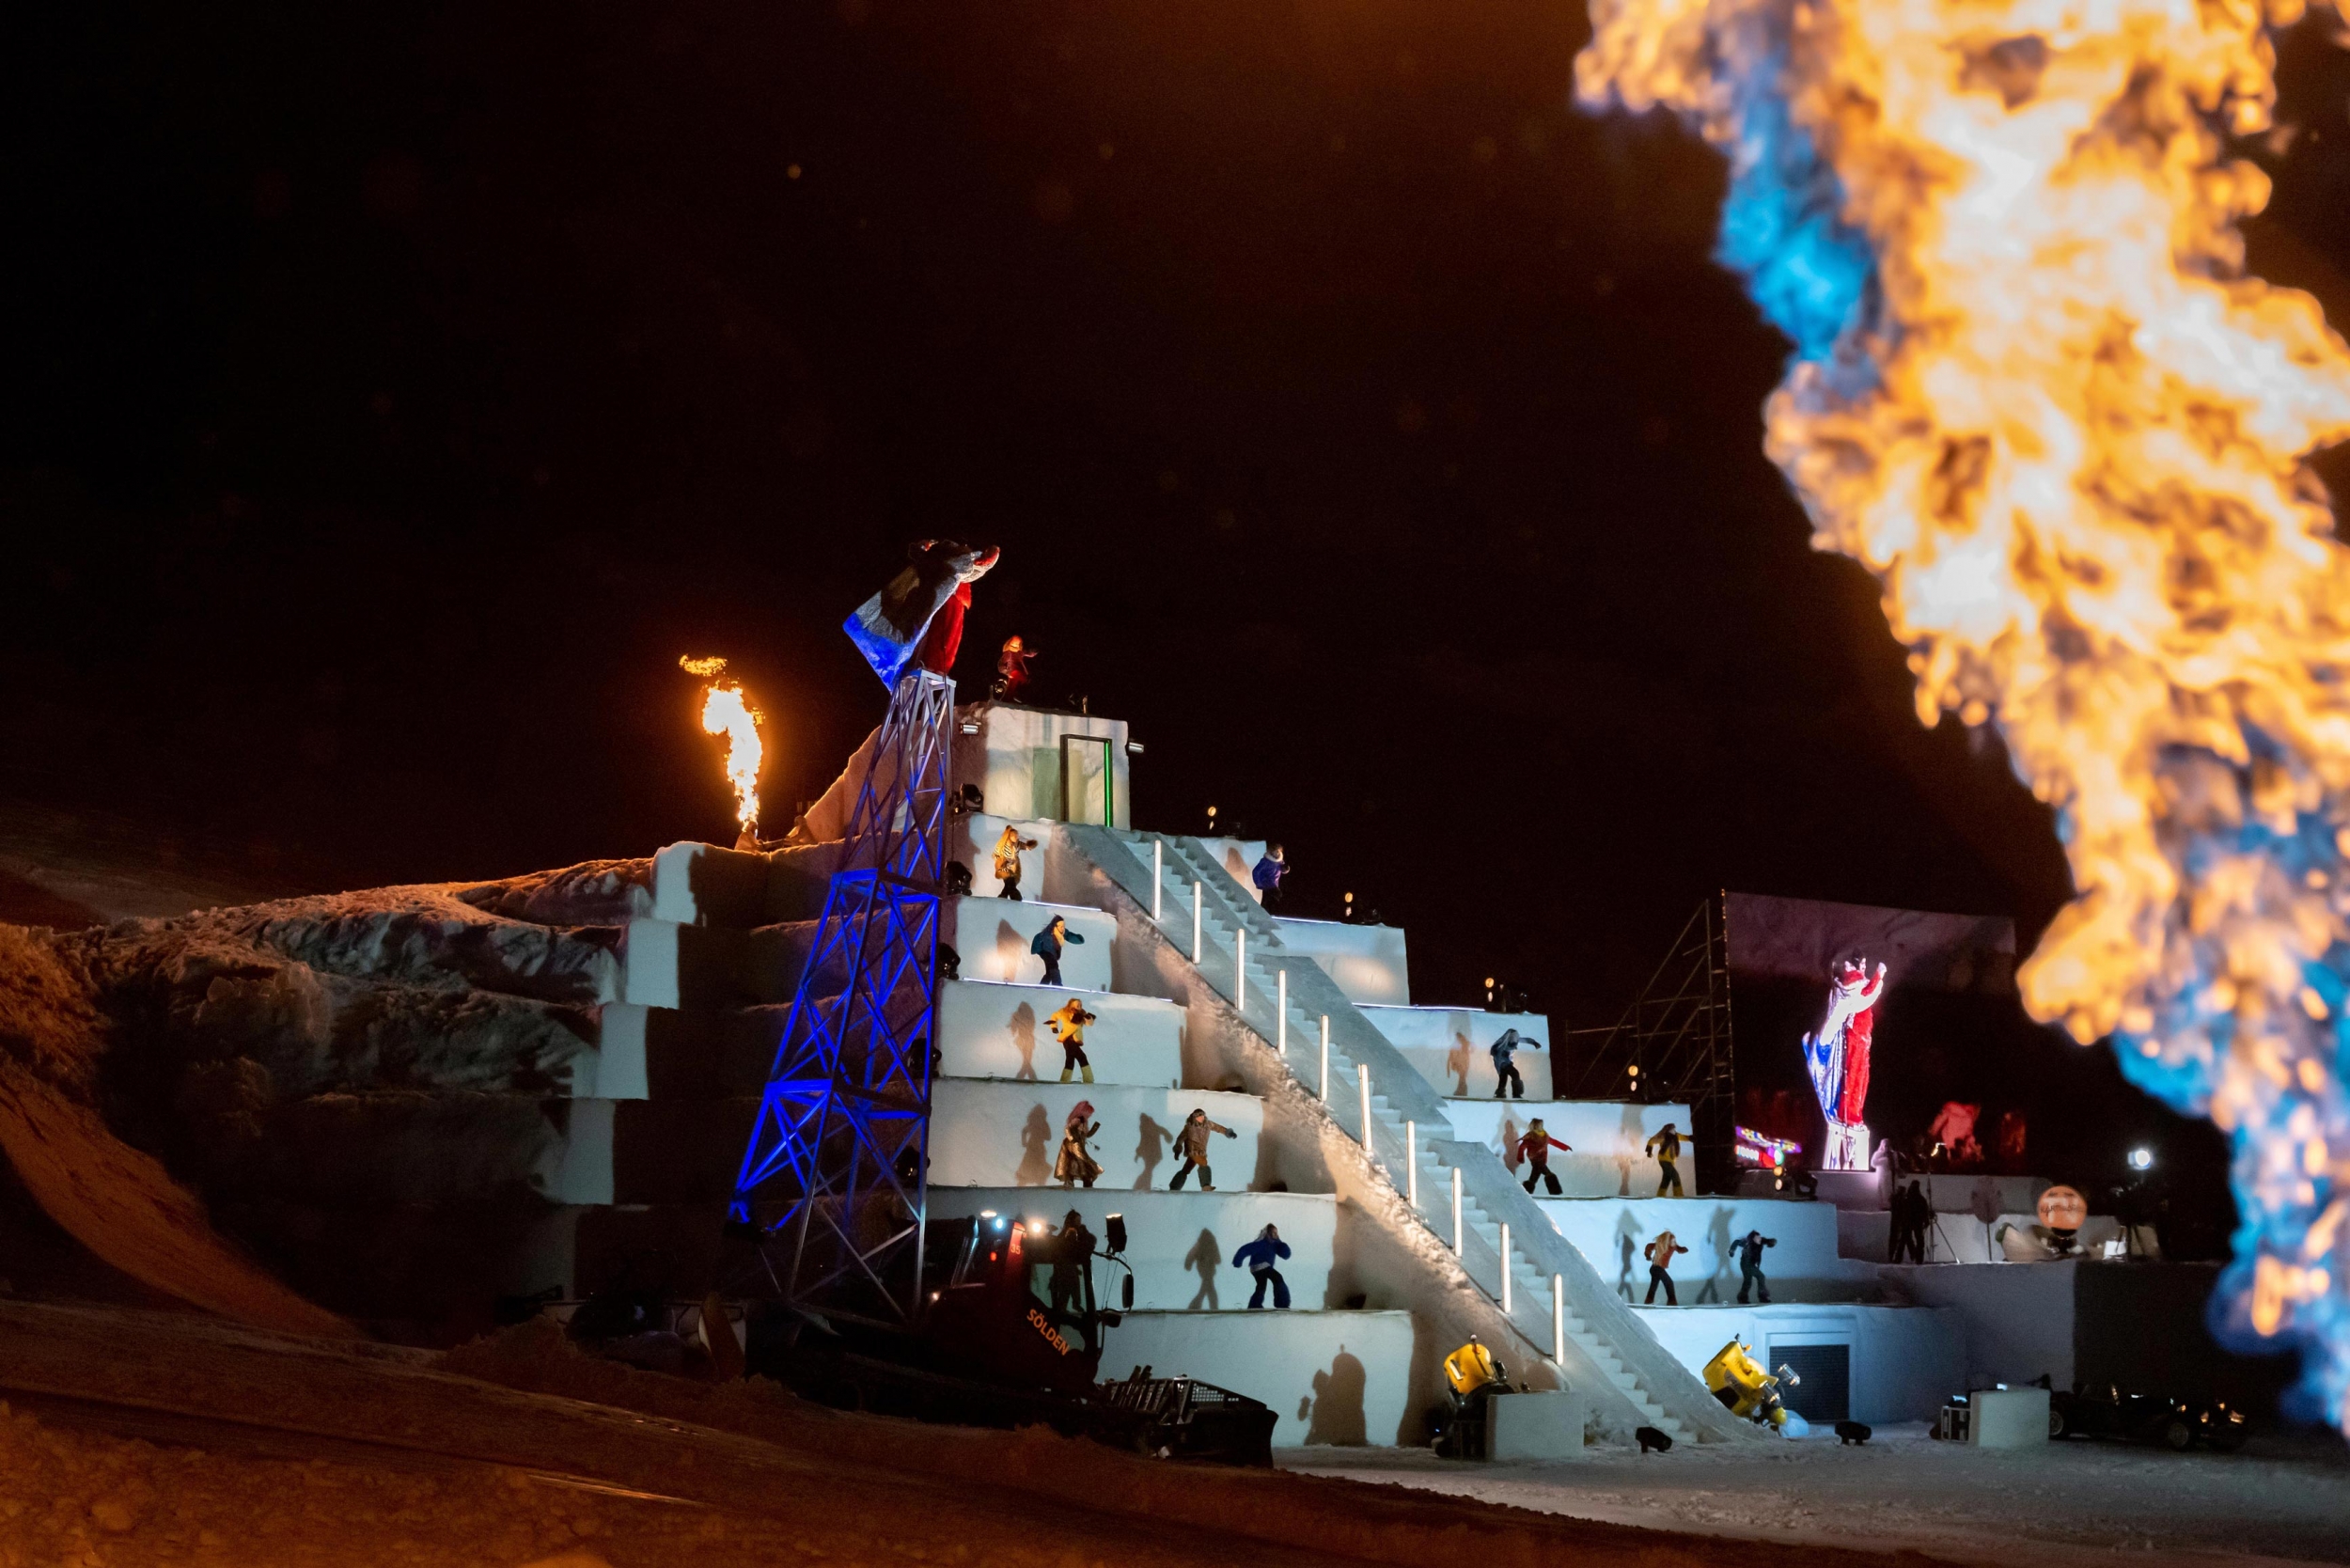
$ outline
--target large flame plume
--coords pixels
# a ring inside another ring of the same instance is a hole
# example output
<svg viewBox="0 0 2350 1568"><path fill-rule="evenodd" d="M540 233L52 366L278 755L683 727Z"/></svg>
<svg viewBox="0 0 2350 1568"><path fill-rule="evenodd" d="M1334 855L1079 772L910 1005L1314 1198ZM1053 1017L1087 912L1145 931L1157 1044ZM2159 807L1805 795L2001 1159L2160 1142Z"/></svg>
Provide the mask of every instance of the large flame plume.
<svg viewBox="0 0 2350 1568"><path fill-rule="evenodd" d="M683 657L679 660L681 668L709 682L700 715L701 727L709 733L727 738L726 772L738 801L738 823L746 833L755 833L760 812L758 782L764 753L760 731L763 716L752 704L740 683L724 676L728 662L722 657Z"/></svg>
<svg viewBox="0 0 2350 1568"><path fill-rule="evenodd" d="M2350 435L2350 353L2310 298L2246 277L2237 222L2264 205L2269 183L2229 145L2267 129L2274 102L2271 30L2300 19L2296 0L1591 0L1595 38L1577 64L1584 102L1677 111L1729 154L1732 177L1719 252L1797 350L1766 410L1767 447L1810 512L1819 545L1853 556L1879 576L1892 630L1910 649L1920 720L1996 724L2022 777L2058 810L2077 892L2022 972L2027 1006L2086 1043L2110 1035L2134 1082L2230 1132L2243 1223L2217 1317L2234 1334L2306 1347L2307 1392L2342 1422L2350 1384L2350 1115L2342 1080L2350 961L2350 565L2306 454Z"/></svg>

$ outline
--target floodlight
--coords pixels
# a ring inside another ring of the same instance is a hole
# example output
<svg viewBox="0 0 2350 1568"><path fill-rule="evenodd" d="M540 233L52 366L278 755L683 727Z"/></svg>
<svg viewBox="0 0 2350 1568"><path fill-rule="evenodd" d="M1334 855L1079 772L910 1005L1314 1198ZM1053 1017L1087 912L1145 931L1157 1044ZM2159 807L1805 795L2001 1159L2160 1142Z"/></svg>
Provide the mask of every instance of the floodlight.
<svg viewBox="0 0 2350 1568"><path fill-rule="evenodd" d="M2127 1157L2132 1168L2142 1171L2151 1168L2154 1162L2154 1154L2150 1149L2143 1147L2131 1149Z"/></svg>

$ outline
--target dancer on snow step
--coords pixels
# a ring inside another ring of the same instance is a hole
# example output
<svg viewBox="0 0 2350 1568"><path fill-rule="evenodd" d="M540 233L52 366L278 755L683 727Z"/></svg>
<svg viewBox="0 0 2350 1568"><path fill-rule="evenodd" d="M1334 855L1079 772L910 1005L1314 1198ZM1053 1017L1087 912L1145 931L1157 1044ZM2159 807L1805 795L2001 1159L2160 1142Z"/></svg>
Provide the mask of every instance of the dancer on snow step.
<svg viewBox="0 0 2350 1568"><path fill-rule="evenodd" d="M1683 1141L1673 1122L1667 1122L1661 1131L1649 1138L1644 1146L1644 1152L1654 1156L1659 1164L1660 1175L1656 1196L1665 1197L1668 1185L1672 1195L1677 1198L1685 1196L1677 1168L1677 1162Z"/></svg>
<svg viewBox="0 0 2350 1568"><path fill-rule="evenodd" d="M1541 1049L1543 1043L1521 1035L1512 1027L1505 1030L1488 1048L1497 1074L1495 1099L1503 1098L1505 1088L1513 1090L1512 1097L1522 1100L1526 1095L1523 1077L1513 1062L1514 1052L1519 1048Z"/></svg>
<svg viewBox="0 0 2350 1568"><path fill-rule="evenodd" d="M1084 1029L1098 1017L1086 1009L1079 999L1072 997L1045 1019L1046 1027L1064 1050L1064 1064L1058 1079L1064 1084L1070 1081L1073 1070L1082 1069L1084 1083L1094 1084L1094 1074L1084 1048Z"/></svg>
<svg viewBox="0 0 2350 1568"><path fill-rule="evenodd" d="M1649 1262L1649 1286L1644 1305L1653 1305L1657 1290L1661 1284L1666 1294L1668 1306L1677 1307L1677 1294L1669 1271L1671 1259L1677 1254L1685 1254L1690 1249L1678 1244L1672 1232L1666 1230L1645 1247L1643 1254Z"/></svg>
<svg viewBox="0 0 2350 1568"><path fill-rule="evenodd" d="M1776 1238L1763 1237L1759 1231L1750 1230L1746 1236L1731 1247L1741 1269L1741 1285L1738 1297L1739 1305L1747 1304L1749 1289L1756 1291L1761 1304L1769 1304L1771 1299L1762 1265L1763 1248L1776 1247Z"/></svg>
<svg viewBox="0 0 2350 1568"><path fill-rule="evenodd" d="M1547 1163L1550 1151L1572 1152L1571 1146L1547 1135L1543 1119L1535 1118L1516 1145L1518 1155L1528 1164L1528 1175L1523 1186L1528 1194L1532 1194L1538 1181L1546 1183L1549 1195L1554 1197L1561 1195L1561 1185L1555 1173L1550 1170Z"/></svg>
<svg viewBox="0 0 2350 1568"><path fill-rule="evenodd" d="M1199 1189L1204 1192L1214 1190L1211 1169L1207 1159L1210 1134L1220 1134L1228 1138L1236 1138L1235 1131L1209 1120L1205 1109L1195 1108L1174 1137L1175 1150L1183 1161L1171 1181L1169 1191L1180 1190L1186 1177L1196 1167L1199 1177Z"/></svg>
<svg viewBox="0 0 2350 1568"><path fill-rule="evenodd" d="M1282 882L1289 870L1281 844L1274 843L1269 846L1267 854L1253 867L1252 881L1260 895L1260 902L1268 909L1278 907Z"/></svg>
<svg viewBox="0 0 2350 1568"><path fill-rule="evenodd" d="M1261 1309L1268 1284L1273 1288L1275 1309L1285 1310L1291 1308L1291 1291L1277 1267L1277 1261L1288 1259L1292 1254L1290 1247L1279 1239L1275 1225L1267 1224L1255 1240L1236 1249L1232 1261L1234 1266L1247 1268L1256 1285L1248 1305L1249 1309Z"/></svg>
<svg viewBox="0 0 2350 1568"><path fill-rule="evenodd" d="M1099 1123L1091 1121L1095 1109L1090 1101L1080 1101L1069 1113L1056 1161L1054 1176L1065 1188L1077 1181L1089 1190L1102 1173L1103 1168L1089 1153L1088 1142L1100 1132Z"/></svg>
<svg viewBox="0 0 2350 1568"><path fill-rule="evenodd" d="M1068 929L1064 917L1056 915L1032 941L1031 952L1042 959L1043 964L1042 984L1058 988L1063 984L1059 965L1064 942L1082 946L1086 940L1083 936Z"/></svg>
<svg viewBox="0 0 2350 1568"><path fill-rule="evenodd" d="M999 880L998 897L1015 902L1023 901L1019 886L1023 873L1022 851L1038 848L1038 840L1021 838L1015 827L1007 824L993 852L995 872Z"/></svg>

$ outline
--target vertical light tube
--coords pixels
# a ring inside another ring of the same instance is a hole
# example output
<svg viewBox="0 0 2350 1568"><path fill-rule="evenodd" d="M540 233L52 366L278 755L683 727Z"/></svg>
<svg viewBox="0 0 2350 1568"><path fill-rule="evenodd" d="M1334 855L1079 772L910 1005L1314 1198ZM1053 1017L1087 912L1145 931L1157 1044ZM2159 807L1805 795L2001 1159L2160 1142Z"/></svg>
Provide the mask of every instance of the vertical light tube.
<svg viewBox="0 0 2350 1568"><path fill-rule="evenodd" d="M1196 968L1202 961L1202 885L1195 880L1194 886L1192 934L1192 962Z"/></svg>
<svg viewBox="0 0 2350 1568"><path fill-rule="evenodd" d="M1375 1152L1372 1140L1371 1104L1371 1079L1368 1065L1357 1063L1357 1069L1361 1122L1361 1140L1367 1152Z"/></svg>
<svg viewBox="0 0 2350 1568"><path fill-rule="evenodd" d="M1246 992L1246 928L1240 928L1235 930L1235 969L1236 980L1234 997L1234 1004L1237 1011L1245 1014Z"/></svg>
<svg viewBox="0 0 2350 1568"><path fill-rule="evenodd" d="M1154 838L1152 841L1153 855L1152 877L1152 917L1154 923L1164 924L1163 902L1164 849L1163 840Z"/></svg>
<svg viewBox="0 0 2350 1568"><path fill-rule="evenodd" d="M1327 1015L1323 1015L1321 1021L1320 1062L1318 1089L1318 1097L1326 1105L1328 1101L1329 1078L1329 1031Z"/></svg>
<svg viewBox="0 0 2350 1568"><path fill-rule="evenodd" d="M1286 1062L1287 1038L1287 1000L1286 969L1277 971L1277 1046L1280 1055Z"/></svg>
<svg viewBox="0 0 2350 1568"><path fill-rule="evenodd" d="M1407 1181L1407 1200L1416 1214L1418 1210L1417 1156L1416 1146L1416 1121L1406 1119L1404 1158Z"/></svg>
<svg viewBox="0 0 2350 1568"><path fill-rule="evenodd" d="M1458 1257L1463 1252L1464 1239L1462 1171L1457 1166L1451 1168L1452 1240L1453 1249Z"/></svg>
<svg viewBox="0 0 2350 1568"><path fill-rule="evenodd" d="M1500 1223L1499 1253L1500 1262L1499 1300L1505 1318L1511 1315L1512 1300L1512 1271L1510 1260L1510 1229L1507 1221Z"/></svg>
<svg viewBox="0 0 2350 1568"><path fill-rule="evenodd" d="M1563 1367L1565 1342L1563 1291L1563 1275L1554 1274L1552 1284L1553 1361Z"/></svg>

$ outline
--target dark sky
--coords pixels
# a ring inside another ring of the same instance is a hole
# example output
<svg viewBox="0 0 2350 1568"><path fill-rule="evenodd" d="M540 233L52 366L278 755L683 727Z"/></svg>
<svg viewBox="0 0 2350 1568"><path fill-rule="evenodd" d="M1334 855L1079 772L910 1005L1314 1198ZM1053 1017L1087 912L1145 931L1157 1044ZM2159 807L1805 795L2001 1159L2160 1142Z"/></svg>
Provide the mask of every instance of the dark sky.
<svg viewBox="0 0 2350 1568"><path fill-rule="evenodd" d="M1043 650L1040 687L1134 723L1142 825L1197 828L1206 806L1290 845L1303 913L1334 913L1343 889L1409 927L1421 997L1466 1000L1497 973L1573 1026L1607 1021L1705 890L1724 887L2016 916L2034 933L2067 891L2050 824L1991 744L1915 724L1905 669L1859 569L1810 552L1802 516L1760 452L1760 409L1786 349L1708 258L1721 166L1669 124L1586 118L1569 101L1585 20L1572 0L1308 0L637 3L302 8L19 7L0 27L0 295L8 370L0 419L0 791L124 814L320 885L496 873L729 833L728 806L678 653L727 653L774 719L770 799L814 794L879 712L883 694L835 627L920 533L1002 542L972 625L980 654L1014 629ZM2314 41L2287 50L2295 143L2255 261L2327 291L2350 241L2340 59Z"/></svg>

